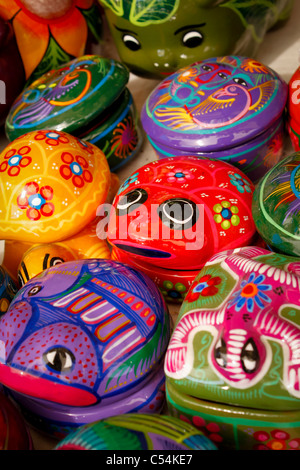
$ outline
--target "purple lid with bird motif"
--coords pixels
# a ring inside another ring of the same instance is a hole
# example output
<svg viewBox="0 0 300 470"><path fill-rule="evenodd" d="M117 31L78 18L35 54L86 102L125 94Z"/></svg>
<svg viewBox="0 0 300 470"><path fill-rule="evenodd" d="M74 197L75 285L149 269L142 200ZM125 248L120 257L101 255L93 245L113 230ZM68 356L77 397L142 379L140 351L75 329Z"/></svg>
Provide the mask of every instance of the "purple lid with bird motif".
<svg viewBox="0 0 300 470"><path fill-rule="evenodd" d="M141 118L144 129L155 147L155 142L169 147L188 151L207 152L213 152L226 148L231 148L252 140L264 132L282 116L287 100L287 85L274 70L253 59L236 56L225 56L205 60L181 69L160 83L149 96L142 109Z"/></svg>

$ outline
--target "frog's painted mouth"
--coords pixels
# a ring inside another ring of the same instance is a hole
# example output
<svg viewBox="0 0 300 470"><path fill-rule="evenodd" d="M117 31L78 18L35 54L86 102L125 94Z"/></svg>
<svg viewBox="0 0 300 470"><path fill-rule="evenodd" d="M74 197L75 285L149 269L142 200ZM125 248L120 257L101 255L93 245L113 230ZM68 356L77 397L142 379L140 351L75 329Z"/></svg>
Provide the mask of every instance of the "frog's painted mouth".
<svg viewBox="0 0 300 470"><path fill-rule="evenodd" d="M150 258L171 258L172 255L169 253L161 250L157 250L148 248L143 248L132 245L123 244L119 243L114 243L114 244L118 249L137 255Z"/></svg>
<svg viewBox="0 0 300 470"><path fill-rule="evenodd" d="M69 406L74 406L76 407L94 405L97 401L97 397L90 392L81 388L52 381L9 366L2 363L0 363L0 383L4 386L16 392L26 395L31 398L36 398Z"/></svg>

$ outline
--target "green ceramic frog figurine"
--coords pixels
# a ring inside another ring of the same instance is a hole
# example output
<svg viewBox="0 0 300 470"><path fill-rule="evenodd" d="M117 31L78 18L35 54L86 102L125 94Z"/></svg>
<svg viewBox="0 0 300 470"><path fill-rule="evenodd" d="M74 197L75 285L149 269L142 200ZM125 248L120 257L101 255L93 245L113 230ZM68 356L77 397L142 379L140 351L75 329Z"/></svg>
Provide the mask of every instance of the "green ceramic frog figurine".
<svg viewBox="0 0 300 470"><path fill-rule="evenodd" d="M162 78L191 63L211 57L232 54L248 56L254 56L267 31L276 24L287 19L290 14L294 0L144 0L98 0L104 9L110 29L121 59L134 74L157 78Z"/></svg>

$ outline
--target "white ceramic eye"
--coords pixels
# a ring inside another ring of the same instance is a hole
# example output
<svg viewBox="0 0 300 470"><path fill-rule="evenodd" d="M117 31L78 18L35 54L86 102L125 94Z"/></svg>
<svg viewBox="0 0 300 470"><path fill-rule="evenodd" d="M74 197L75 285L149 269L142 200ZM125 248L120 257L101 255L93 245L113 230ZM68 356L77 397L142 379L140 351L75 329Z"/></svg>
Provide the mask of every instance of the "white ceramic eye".
<svg viewBox="0 0 300 470"><path fill-rule="evenodd" d="M202 43L203 39L203 35L198 31L197 30L193 31L189 31L184 34L182 38L183 45L189 48L193 48L198 46Z"/></svg>
<svg viewBox="0 0 300 470"><path fill-rule="evenodd" d="M133 51L139 50L141 47L141 45L137 38L132 35L128 34L124 34L122 38L122 39L124 43L127 48Z"/></svg>
<svg viewBox="0 0 300 470"><path fill-rule="evenodd" d="M186 229L192 227L195 223L198 217L197 207L195 203L186 199L170 199L159 206L158 211L159 216L164 224L170 228L176 230L181 229L179 230Z"/></svg>
<svg viewBox="0 0 300 470"><path fill-rule="evenodd" d="M117 209L120 216L121 215L126 214L130 212L138 206L142 204L147 200L148 196L146 191L142 189L139 188L132 191L131 191L122 197L119 201L117 205Z"/></svg>
<svg viewBox="0 0 300 470"><path fill-rule="evenodd" d="M47 366L54 370L58 372L63 372L67 371L71 369L75 361L73 354L65 348L59 347L58 348L54 348L50 350L43 355L43 358Z"/></svg>
<svg viewBox="0 0 300 470"><path fill-rule="evenodd" d="M245 372L250 373L254 372L257 368L259 364L259 357L258 353L257 348L253 340L250 339L245 345L242 350L241 356L241 360L243 368Z"/></svg>

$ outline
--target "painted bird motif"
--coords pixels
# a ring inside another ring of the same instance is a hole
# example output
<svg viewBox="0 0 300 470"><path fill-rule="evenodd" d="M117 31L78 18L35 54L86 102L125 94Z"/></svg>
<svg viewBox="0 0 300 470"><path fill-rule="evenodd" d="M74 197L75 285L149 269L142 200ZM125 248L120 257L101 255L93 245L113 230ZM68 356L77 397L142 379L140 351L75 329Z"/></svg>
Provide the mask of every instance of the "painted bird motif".
<svg viewBox="0 0 300 470"><path fill-rule="evenodd" d="M207 92L201 98L200 102L195 105L190 105L190 99L184 104L180 106L170 103L157 106L154 110L154 115L159 122L171 129L185 131L196 131L208 129L214 129L241 123L242 119L249 113L254 113L258 111L267 103L275 89L274 81L271 80L256 86L250 86L243 78L237 77L233 77L228 84L215 90L209 90L209 94Z"/></svg>

